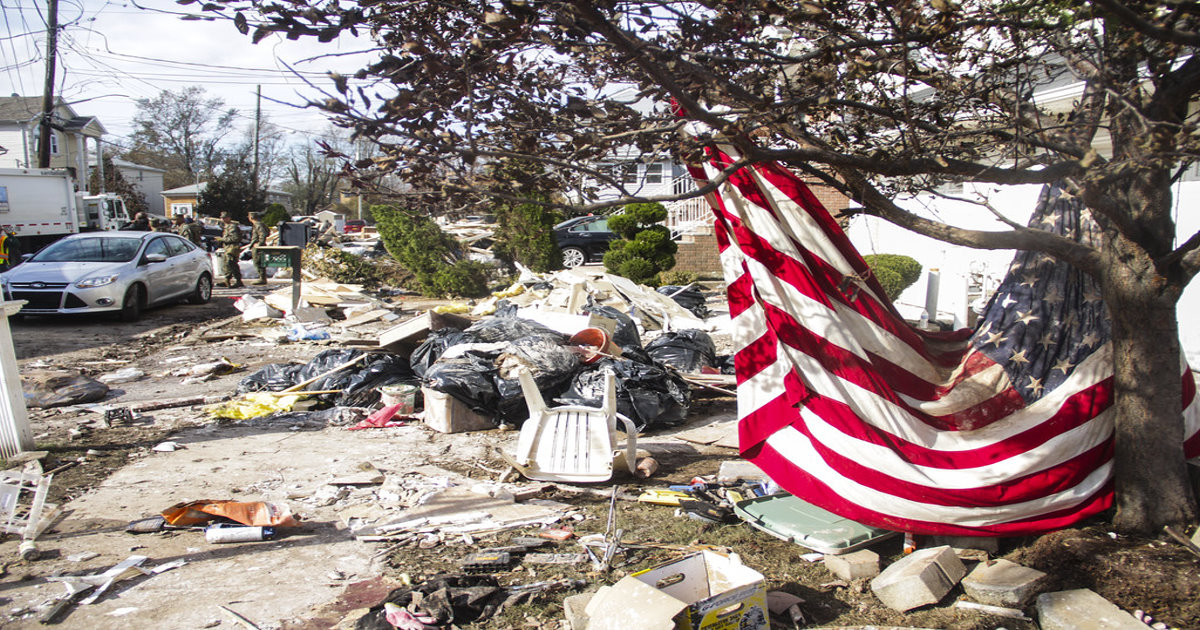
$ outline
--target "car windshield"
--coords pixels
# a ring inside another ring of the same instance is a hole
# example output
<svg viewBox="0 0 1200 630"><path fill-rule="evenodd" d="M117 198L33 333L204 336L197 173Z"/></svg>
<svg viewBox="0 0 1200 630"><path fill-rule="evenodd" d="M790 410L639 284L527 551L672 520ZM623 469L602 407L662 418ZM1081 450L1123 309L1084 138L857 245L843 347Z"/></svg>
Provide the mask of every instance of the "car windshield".
<svg viewBox="0 0 1200 630"><path fill-rule="evenodd" d="M38 253L30 260L33 262L127 262L134 259L143 240L139 237L94 237L92 238L66 239L55 242Z"/></svg>

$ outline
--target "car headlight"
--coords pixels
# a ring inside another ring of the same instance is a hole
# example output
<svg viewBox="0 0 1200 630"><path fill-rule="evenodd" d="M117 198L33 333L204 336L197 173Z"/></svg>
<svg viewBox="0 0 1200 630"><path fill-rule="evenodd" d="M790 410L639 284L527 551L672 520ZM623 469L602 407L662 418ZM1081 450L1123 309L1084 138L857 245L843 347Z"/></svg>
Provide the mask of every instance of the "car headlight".
<svg viewBox="0 0 1200 630"><path fill-rule="evenodd" d="M89 278L76 282L75 286L79 288L92 288L109 285L116 281L119 275L113 274L114 275L100 276Z"/></svg>

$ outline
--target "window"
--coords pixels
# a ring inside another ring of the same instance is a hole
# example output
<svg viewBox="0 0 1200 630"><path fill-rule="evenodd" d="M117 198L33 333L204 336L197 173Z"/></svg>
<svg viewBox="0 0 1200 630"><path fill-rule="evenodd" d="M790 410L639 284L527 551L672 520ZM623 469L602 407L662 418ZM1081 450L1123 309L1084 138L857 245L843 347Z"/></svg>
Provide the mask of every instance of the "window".
<svg viewBox="0 0 1200 630"><path fill-rule="evenodd" d="M645 183L652 184L658 184L662 182L663 172L663 163L651 163L646 165L645 170Z"/></svg>
<svg viewBox="0 0 1200 630"><path fill-rule="evenodd" d="M50 155L59 155L59 149L58 134L51 130L50 137ZM36 125L33 129L33 144L35 157L40 151L40 129Z"/></svg>
<svg viewBox="0 0 1200 630"><path fill-rule="evenodd" d="M184 254L192 250L195 247L191 243L180 238L171 236L162 238L167 242L170 254L172 257Z"/></svg>
<svg viewBox="0 0 1200 630"><path fill-rule="evenodd" d="M634 184L638 183L638 165L634 163L622 165L624 170L623 183L630 184Z"/></svg>
<svg viewBox="0 0 1200 630"><path fill-rule="evenodd" d="M166 238L159 237L153 240L146 247L144 254L146 256L153 254L159 254L165 256L165 257L170 255L168 250Z"/></svg>

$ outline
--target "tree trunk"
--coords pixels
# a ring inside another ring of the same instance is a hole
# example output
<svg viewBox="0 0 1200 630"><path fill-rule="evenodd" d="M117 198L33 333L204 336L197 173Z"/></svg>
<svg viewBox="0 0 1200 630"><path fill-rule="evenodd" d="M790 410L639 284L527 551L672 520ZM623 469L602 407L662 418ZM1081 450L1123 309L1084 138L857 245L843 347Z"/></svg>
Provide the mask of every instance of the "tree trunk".
<svg viewBox="0 0 1200 630"><path fill-rule="evenodd" d="M1160 534L1164 526L1194 523L1199 513L1186 468L1183 441L1181 350L1176 312L1176 291L1164 290L1165 279L1139 273L1137 258L1146 262L1141 271L1153 270L1143 253L1129 252L1134 248L1127 241L1106 247L1106 274L1104 292L1112 323L1115 432L1114 472L1117 512L1113 524L1119 532L1147 534Z"/></svg>

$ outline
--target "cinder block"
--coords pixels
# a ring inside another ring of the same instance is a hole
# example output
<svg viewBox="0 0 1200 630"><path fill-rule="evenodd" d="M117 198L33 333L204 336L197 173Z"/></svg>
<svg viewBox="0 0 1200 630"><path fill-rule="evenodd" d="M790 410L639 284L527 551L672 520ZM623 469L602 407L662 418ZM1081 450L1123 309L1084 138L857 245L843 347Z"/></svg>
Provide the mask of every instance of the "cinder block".
<svg viewBox="0 0 1200 630"><path fill-rule="evenodd" d="M949 545L918 550L883 570L871 583L872 590L885 605L901 612L940 601L965 575L965 568Z"/></svg>
<svg viewBox="0 0 1200 630"><path fill-rule="evenodd" d="M848 581L857 579L874 577L879 574L879 556L875 552L865 549L840 555L825 554L824 561L826 568L840 578Z"/></svg>
<svg viewBox="0 0 1200 630"><path fill-rule="evenodd" d="M967 595L979 603L1005 607L1022 608L1038 591L1046 573L1002 559L981 563L961 581Z"/></svg>
<svg viewBox="0 0 1200 630"><path fill-rule="evenodd" d="M999 552L999 539L994 537L956 536L931 536L928 543L931 546L936 546L947 545L957 549L973 549L985 551L994 556Z"/></svg>
<svg viewBox="0 0 1200 630"><path fill-rule="evenodd" d="M1044 630L1145 630L1149 627L1098 594L1088 589L1044 593L1038 596L1036 604L1038 615L1039 629Z"/></svg>

